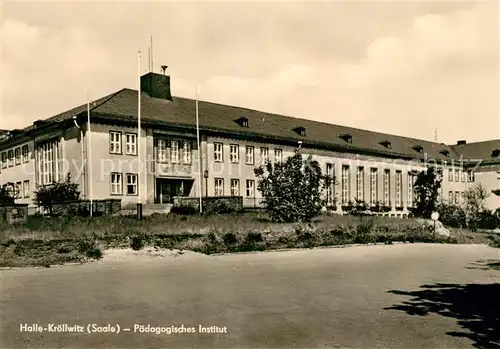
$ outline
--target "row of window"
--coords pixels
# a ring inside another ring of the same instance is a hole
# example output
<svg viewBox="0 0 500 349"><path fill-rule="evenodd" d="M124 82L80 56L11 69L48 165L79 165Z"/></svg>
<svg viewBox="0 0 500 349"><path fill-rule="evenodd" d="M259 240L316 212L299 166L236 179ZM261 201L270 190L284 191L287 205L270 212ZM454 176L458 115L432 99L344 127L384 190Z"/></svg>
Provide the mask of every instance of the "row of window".
<svg viewBox="0 0 500 349"><path fill-rule="evenodd" d="M17 188L19 191L18 199L19 198L30 198L30 181L28 180L23 180L25 181L20 181L16 183Z"/></svg>
<svg viewBox="0 0 500 349"><path fill-rule="evenodd" d="M191 141L185 140L172 140L168 141L163 139L158 139L157 146L157 158L158 162L167 162L168 156L171 163L176 163L191 164L192 160L192 145ZM168 154L167 148L168 144L169 146L170 153Z"/></svg>
<svg viewBox="0 0 500 349"><path fill-rule="evenodd" d="M214 178L214 196L225 196L224 187L224 178ZM230 189L229 196L240 196L240 179L230 179ZM245 197L255 197L255 180L246 179L246 183L245 190Z"/></svg>
<svg viewBox="0 0 500 349"><path fill-rule="evenodd" d="M1 167L4 168L16 166L25 163L29 162L29 149L28 145L24 145L24 146L13 149L8 150L1 153Z"/></svg>
<svg viewBox="0 0 500 349"><path fill-rule="evenodd" d="M475 180L474 172L470 170L469 171L465 171L457 169L450 169L452 168L448 169L448 181L453 182L474 182Z"/></svg>
<svg viewBox="0 0 500 349"><path fill-rule="evenodd" d="M110 134L110 154L122 154L122 133L118 131L110 131L109 136ZM137 134L133 133L125 133L125 155L137 155Z"/></svg>
<svg viewBox="0 0 500 349"><path fill-rule="evenodd" d="M456 204L456 205L460 204L460 200L465 201L465 192L461 192L457 191L453 192L454 191L449 191L448 198L448 203L451 204Z"/></svg>
<svg viewBox="0 0 500 349"><path fill-rule="evenodd" d="M342 165L341 180L341 201L342 205L346 205L350 200L350 169L349 165ZM368 201L372 206L379 202L378 193L378 168L370 168L369 179L369 190L370 194ZM357 167L356 176L356 200L365 201L365 167ZM395 203L396 207L403 207L403 176L402 171L398 170L395 173ZM382 182L383 188L383 196L382 201L386 206L390 206L391 190L391 185L390 170L386 168L383 172L383 178ZM413 186L417 177L408 171L407 190L407 206L411 207L414 199ZM334 173L333 164L327 164L326 173L328 175ZM334 195L333 188L327 188L327 200Z"/></svg>
<svg viewBox="0 0 500 349"><path fill-rule="evenodd" d="M240 152L239 145L235 144L230 144L229 149L229 159L231 163L239 163L240 159ZM214 142L214 162L224 162L224 150L223 143ZM245 163L249 165L255 165L255 148L252 146L245 146ZM269 148L265 147L260 147L260 164L263 165L267 164L269 161ZM274 158L275 162L281 162L283 159L283 154L282 149L274 149Z"/></svg>

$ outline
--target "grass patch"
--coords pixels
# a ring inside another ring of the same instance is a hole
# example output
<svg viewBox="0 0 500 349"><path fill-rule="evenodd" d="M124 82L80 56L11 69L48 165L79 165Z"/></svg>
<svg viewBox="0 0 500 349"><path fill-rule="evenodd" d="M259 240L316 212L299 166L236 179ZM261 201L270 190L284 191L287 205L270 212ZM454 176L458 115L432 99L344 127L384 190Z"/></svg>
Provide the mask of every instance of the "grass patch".
<svg viewBox="0 0 500 349"><path fill-rule="evenodd" d="M453 229L451 238L444 238L433 235L432 231L419 225L415 220L386 217L359 217L335 215L324 215L307 224L285 223L275 223L270 221L266 213L258 212L241 214L222 214L215 216L189 216L176 214L151 216L139 221L132 217L97 217L47 218L38 216L30 217L24 225L0 225L0 266L48 265L102 258L102 249L115 248L130 248L138 250L148 247L167 249L189 250L206 254L271 250L287 248L307 248L342 245L405 242L409 243L424 242L453 243L480 243L500 247L500 236L489 233L473 232L462 229Z"/></svg>

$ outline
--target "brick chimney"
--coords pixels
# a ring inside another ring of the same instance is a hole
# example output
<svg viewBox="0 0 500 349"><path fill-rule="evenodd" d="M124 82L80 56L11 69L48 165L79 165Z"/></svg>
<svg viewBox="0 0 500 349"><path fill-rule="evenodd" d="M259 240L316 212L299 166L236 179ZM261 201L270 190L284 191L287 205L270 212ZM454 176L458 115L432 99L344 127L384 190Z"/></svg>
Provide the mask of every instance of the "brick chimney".
<svg viewBox="0 0 500 349"><path fill-rule="evenodd" d="M170 86L170 76L161 74L153 73L151 72L141 76L141 91L145 93L151 97L156 98L164 99L172 101L172 98Z"/></svg>
<svg viewBox="0 0 500 349"><path fill-rule="evenodd" d="M457 143L457 145L462 145L466 144L466 140L458 140Z"/></svg>

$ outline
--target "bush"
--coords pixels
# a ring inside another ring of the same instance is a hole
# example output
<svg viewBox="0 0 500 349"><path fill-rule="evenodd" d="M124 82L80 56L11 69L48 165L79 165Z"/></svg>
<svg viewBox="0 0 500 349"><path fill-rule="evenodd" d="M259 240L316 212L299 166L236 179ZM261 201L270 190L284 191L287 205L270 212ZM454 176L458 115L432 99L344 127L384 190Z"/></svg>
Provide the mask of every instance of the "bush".
<svg viewBox="0 0 500 349"><path fill-rule="evenodd" d="M232 213L236 212L236 210L227 202L223 200L216 200L210 202L204 203L204 208L203 213L207 215L225 214Z"/></svg>
<svg viewBox="0 0 500 349"><path fill-rule="evenodd" d="M138 234L139 235L134 235L130 237L130 246L133 250L137 251L142 249L144 246L145 236Z"/></svg>
<svg viewBox="0 0 500 349"><path fill-rule="evenodd" d="M192 206L186 206L188 205L184 206L174 206L172 207L170 212L175 214L184 215L194 215L199 213L199 210Z"/></svg>
<svg viewBox="0 0 500 349"><path fill-rule="evenodd" d="M459 206L442 203L438 205L436 209L439 214L439 220L446 226L458 228L465 228L467 225L467 218L465 210Z"/></svg>
<svg viewBox="0 0 500 349"><path fill-rule="evenodd" d="M53 205L56 203L63 203L69 201L75 201L79 200L80 193L78 190L78 184L71 182L70 175L68 174L65 181L61 182L53 182L52 184L43 186L39 186L35 192L34 202L37 206L41 207L45 210L51 215L53 215Z"/></svg>
<svg viewBox="0 0 500 349"><path fill-rule="evenodd" d="M78 249L78 252L84 255L88 258L96 259L100 259L102 256L102 252L98 245L96 240L95 237L91 237L93 238L85 238L80 240L77 245Z"/></svg>
<svg viewBox="0 0 500 349"><path fill-rule="evenodd" d="M223 235L223 238L224 244L228 245L232 245L237 243L238 241L236 234L232 233L233 232L228 232Z"/></svg>

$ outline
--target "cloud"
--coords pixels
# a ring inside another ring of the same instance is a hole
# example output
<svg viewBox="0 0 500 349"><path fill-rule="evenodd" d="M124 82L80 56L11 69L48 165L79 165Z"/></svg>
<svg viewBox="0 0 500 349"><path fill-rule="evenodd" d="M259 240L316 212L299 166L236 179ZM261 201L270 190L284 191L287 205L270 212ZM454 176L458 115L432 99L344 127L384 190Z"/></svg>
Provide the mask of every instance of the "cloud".
<svg viewBox="0 0 500 349"><path fill-rule="evenodd" d="M30 14L18 8L2 23L2 77L3 83L0 128L21 127L37 119L47 117L85 102L87 91L95 99L124 87L136 88L136 49L142 49L145 70L149 33L155 33L155 65L169 64L174 95L193 97L197 82L201 99L385 132L430 139L438 128L441 141L452 142L461 137L470 141L499 137L499 69L497 4L468 5L452 12L443 8L432 12L422 5L378 4L324 4L320 5L298 4L220 4L216 5L178 4L129 4L119 7L115 4L101 4L99 9L66 4L30 6L39 6ZM75 21L68 21L66 16L76 10L80 15ZM64 15L53 17L56 9Z"/></svg>

